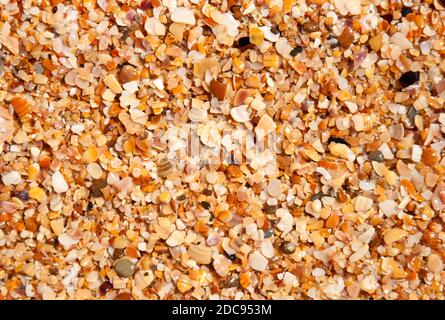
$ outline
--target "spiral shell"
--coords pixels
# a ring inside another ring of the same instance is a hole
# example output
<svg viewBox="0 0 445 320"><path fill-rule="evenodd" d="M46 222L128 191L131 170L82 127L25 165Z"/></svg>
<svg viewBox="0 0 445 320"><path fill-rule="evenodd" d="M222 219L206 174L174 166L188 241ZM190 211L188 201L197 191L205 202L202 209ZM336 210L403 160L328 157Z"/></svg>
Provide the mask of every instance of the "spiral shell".
<svg viewBox="0 0 445 320"><path fill-rule="evenodd" d="M17 114L21 119L31 112L31 104L24 98L20 96L17 96L13 98L10 101L14 109Z"/></svg>

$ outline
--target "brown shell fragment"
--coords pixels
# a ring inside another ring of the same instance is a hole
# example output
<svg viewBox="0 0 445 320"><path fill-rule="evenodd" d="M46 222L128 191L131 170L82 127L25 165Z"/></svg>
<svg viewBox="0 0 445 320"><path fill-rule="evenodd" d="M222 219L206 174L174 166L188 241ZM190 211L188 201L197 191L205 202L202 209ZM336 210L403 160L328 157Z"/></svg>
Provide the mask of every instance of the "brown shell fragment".
<svg viewBox="0 0 445 320"><path fill-rule="evenodd" d="M99 197L103 196L102 189L104 189L108 184L106 180L104 179L99 179L93 181L91 186L90 189L93 197Z"/></svg>
<svg viewBox="0 0 445 320"><path fill-rule="evenodd" d="M245 100L249 97L249 91L245 89L241 89L237 91L234 97L233 105L235 106L239 106L243 104L244 104Z"/></svg>
<svg viewBox="0 0 445 320"><path fill-rule="evenodd" d="M343 31L338 38L339 43L342 48L346 49L350 47L354 40L354 35L351 29L352 28L346 27Z"/></svg>
<svg viewBox="0 0 445 320"><path fill-rule="evenodd" d="M219 81L214 79L210 81L210 90L211 94L217 98L220 101L224 100L225 96L226 96L227 86Z"/></svg>
<svg viewBox="0 0 445 320"><path fill-rule="evenodd" d="M158 165L158 172L161 177L166 177L174 173L175 171L175 167L173 163L169 160L166 158L165 158L161 160Z"/></svg>

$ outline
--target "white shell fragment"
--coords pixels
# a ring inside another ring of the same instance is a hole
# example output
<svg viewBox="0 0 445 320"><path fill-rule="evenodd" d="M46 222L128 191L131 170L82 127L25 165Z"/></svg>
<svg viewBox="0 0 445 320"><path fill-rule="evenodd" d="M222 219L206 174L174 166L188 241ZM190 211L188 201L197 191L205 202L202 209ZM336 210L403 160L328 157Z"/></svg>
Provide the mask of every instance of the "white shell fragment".
<svg viewBox="0 0 445 320"><path fill-rule="evenodd" d="M189 25L195 25L196 21L193 13L190 9L183 7L177 7L179 8L174 8L171 15L171 20L175 22L182 23Z"/></svg>
<svg viewBox="0 0 445 320"><path fill-rule="evenodd" d="M246 105L242 105L242 106L232 108L230 112L231 115L234 120L241 123L248 122L250 119L249 113Z"/></svg>
<svg viewBox="0 0 445 320"><path fill-rule="evenodd" d="M266 270L268 264L268 260L262 255L259 252L255 251L255 252L249 255L248 262L249 266L253 269L257 271L262 271Z"/></svg>
<svg viewBox="0 0 445 320"><path fill-rule="evenodd" d="M12 185L17 185L21 183L22 181L22 179L20 173L16 171L12 171L10 172L5 173L2 175L2 179L3 183L7 186Z"/></svg>
<svg viewBox="0 0 445 320"><path fill-rule="evenodd" d="M271 31L271 27L267 26L263 26L258 28L264 33L264 38L269 41L273 42L277 42L280 37L280 34L278 33L274 33Z"/></svg>
<svg viewBox="0 0 445 320"><path fill-rule="evenodd" d="M357 211L365 211L369 210L372 206L373 202L372 199L363 196L359 196L355 198L354 203L354 209Z"/></svg>
<svg viewBox="0 0 445 320"><path fill-rule="evenodd" d="M53 187L55 192L59 193L63 193L67 191L68 191L69 187L64 177L60 172L61 171L55 171L51 178Z"/></svg>

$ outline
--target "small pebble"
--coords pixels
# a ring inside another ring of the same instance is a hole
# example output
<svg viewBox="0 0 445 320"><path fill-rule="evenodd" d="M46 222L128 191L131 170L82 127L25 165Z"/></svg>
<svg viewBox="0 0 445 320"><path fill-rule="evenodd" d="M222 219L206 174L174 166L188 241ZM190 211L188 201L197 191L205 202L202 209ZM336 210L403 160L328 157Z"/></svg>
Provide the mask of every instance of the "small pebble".
<svg viewBox="0 0 445 320"><path fill-rule="evenodd" d="M109 290L113 288L112 284L108 281L108 280L104 282L100 285L99 290L99 291L101 295L105 295Z"/></svg>
<svg viewBox="0 0 445 320"><path fill-rule="evenodd" d="M445 207L445 187L444 185L440 185L435 188L433 195L431 199L431 203L434 210L438 212L442 211Z"/></svg>
<svg viewBox="0 0 445 320"><path fill-rule="evenodd" d="M267 229L264 233L264 238L268 238L273 237L271 236L275 233L274 232L272 228Z"/></svg>
<svg viewBox="0 0 445 320"><path fill-rule="evenodd" d="M183 194L178 196L177 195L176 200L181 202L182 201L186 200L187 199L186 195Z"/></svg>
<svg viewBox="0 0 445 320"><path fill-rule="evenodd" d="M124 255L124 249L114 249L112 257L115 261L116 260L120 258Z"/></svg>
<svg viewBox="0 0 445 320"><path fill-rule="evenodd" d="M411 107L408 112L407 117L408 115L409 123L411 128L414 127L415 123L415 118L418 113L416 109L413 107Z"/></svg>
<svg viewBox="0 0 445 320"><path fill-rule="evenodd" d="M384 15L381 17L387 21L387 22L391 23L393 19L393 15L390 13L388 13Z"/></svg>
<svg viewBox="0 0 445 320"><path fill-rule="evenodd" d="M233 261L237 259L237 258L236 254L227 254L227 256L229 259Z"/></svg>
<svg viewBox="0 0 445 320"><path fill-rule="evenodd" d="M293 57L297 56L297 55L303 51L303 48L300 46L296 46L298 47L293 48L290 52L289 54Z"/></svg>
<svg viewBox="0 0 445 320"><path fill-rule="evenodd" d="M226 288L239 287L239 280L237 276L231 276L226 282L225 280L224 287Z"/></svg>
<svg viewBox="0 0 445 320"><path fill-rule="evenodd" d="M240 39L239 37L237 44L239 48L246 48L251 45L252 45L250 41L250 37L241 37Z"/></svg>
<svg viewBox="0 0 445 320"><path fill-rule="evenodd" d="M280 30L275 26L274 26L269 30L274 34L278 35L280 34Z"/></svg>
<svg viewBox="0 0 445 320"><path fill-rule="evenodd" d="M126 259L122 259L120 260L119 260L115 263L114 268L116 272L119 276L127 278L131 276L133 274L134 270L134 265L130 260Z"/></svg>
<svg viewBox="0 0 445 320"><path fill-rule="evenodd" d="M407 7L403 7L401 12L403 17L404 17L413 12L411 8Z"/></svg>
<svg viewBox="0 0 445 320"><path fill-rule="evenodd" d="M207 210L209 210L211 207L210 203L206 201L204 201L200 203L203 208Z"/></svg>
<svg viewBox="0 0 445 320"><path fill-rule="evenodd" d="M328 146L331 142L343 144L349 146L350 146L350 144L346 142L347 141L342 138L338 137L330 136L327 142Z"/></svg>
<svg viewBox="0 0 445 320"><path fill-rule="evenodd" d="M296 249L296 245L292 242L288 241L284 241L281 245L281 251L286 254L290 254L294 253Z"/></svg>
<svg viewBox="0 0 445 320"><path fill-rule="evenodd" d="M94 197L100 197L103 195L101 189L105 188L108 184L106 180L104 179L96 179L98 180L93 180L92 184L90 188L91 192Z"/></svg>
<svg viewBox="0 0 445 320"><path fill-rule="evenodd" d="M25 190L24 190L17 192L18 191L14 191L12 195L14 197L16 197L22 200L23 201L28 201L29 199L29 192Z"/></svg>
<svg viewBox="0 0 445 320"><path fill-rule="evenodd" d="M138 75L136 70L133 66L126 64L128 65L124 65L120 71L119 76L119 80L121 84L124 84L129 82L138 80Z"/></svg>
<svg viewBox="0 0 445 320"><path fill-rule="evenodd" d="M408 71L408 72L403 73L403 75L399 78L399 82L403 89L414 84L418 82L419 80L419 72Z"/></svg>
<svg viewBox="0 0 445 320"><path fill-rule="evenodd" d="M320 29L318 24L314 22L310 21L303 23L303 30L309 33L315 32L319 30Z"/></svg>
<svg viewBox="0 0 445 320"><path fill-rule="evenodd" d="M383 154L379 149L368 154L368 158L370 161L383 162L384 162L384 158Z"/></svg>
<svg viewBox="0 0 445 320"><path fill-rule="evenodd" d="M312 201L320 199L324 196L323 192L319 192L317 193L312 195L310 199Z"/></svg>
<svg viewBox="0 0 445 320"><path fill-rule="evenodd" d="M51 228L56 235L60 235L63 232L64 228L64 223L62 219L54 219L56 220L51 220L50 223Z"/></svg>

